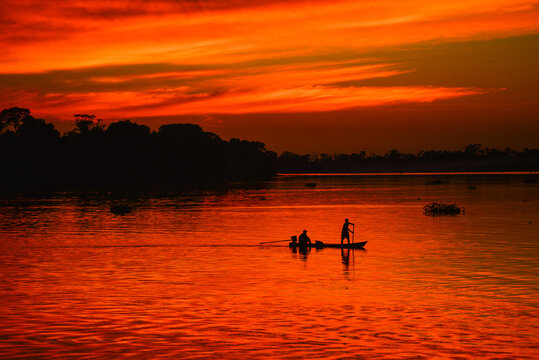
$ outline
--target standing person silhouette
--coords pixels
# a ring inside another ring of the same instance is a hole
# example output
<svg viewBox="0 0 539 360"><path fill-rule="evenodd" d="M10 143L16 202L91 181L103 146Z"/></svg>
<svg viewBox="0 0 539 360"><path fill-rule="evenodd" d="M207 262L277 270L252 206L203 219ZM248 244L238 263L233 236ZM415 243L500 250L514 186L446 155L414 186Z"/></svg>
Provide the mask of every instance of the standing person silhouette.
<svg viewBox="0 0 539 360"><path fill-rule="evenodd" d="M342 228L341 237L341 244L343 244L345 237L348 241L348 244L350 244L350 237L349 232L353 233L355 232L349 229L349 225L355 225L352 223L350 223L348 219L345 219L345 221Z"/></svg>

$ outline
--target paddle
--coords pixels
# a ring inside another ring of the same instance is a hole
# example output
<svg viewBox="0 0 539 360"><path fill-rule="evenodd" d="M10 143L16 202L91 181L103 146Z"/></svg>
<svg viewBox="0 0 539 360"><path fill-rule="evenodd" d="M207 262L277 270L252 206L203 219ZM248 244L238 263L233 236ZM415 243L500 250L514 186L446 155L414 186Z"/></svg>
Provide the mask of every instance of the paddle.
<svg viewBox="0 0 539 360"><path fill-rule="evenodd" d="M286 240L271 241L265 242L261 242L259 243L260 245L270 243L283 242L287 241L289 242L292 240L288 239Z"/></svg>

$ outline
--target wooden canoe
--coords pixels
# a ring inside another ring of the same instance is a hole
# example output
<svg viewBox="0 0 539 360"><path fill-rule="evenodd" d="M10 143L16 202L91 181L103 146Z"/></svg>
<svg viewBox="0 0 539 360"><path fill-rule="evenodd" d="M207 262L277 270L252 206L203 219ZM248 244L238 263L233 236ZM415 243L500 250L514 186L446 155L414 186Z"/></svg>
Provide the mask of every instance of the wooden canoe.
<svg viewBox="0 0 539 360"><path fill-rule="evenodd" d="M319 241L315 241L317 242L310 244L311 245L308 244L304 247L311 248L330 248L353 249L363 249L365 244L367 243L367 241L347 244L349 243L338 244L324 243ZM288 246L292 248L296 248L300 247L298 243L290 242Z"/></svg>

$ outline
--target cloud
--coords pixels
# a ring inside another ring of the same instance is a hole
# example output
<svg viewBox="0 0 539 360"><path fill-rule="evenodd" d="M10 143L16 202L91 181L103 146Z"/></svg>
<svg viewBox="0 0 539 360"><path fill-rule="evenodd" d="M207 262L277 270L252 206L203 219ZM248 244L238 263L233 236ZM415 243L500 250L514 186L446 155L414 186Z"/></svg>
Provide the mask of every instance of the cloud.
<svg viewBox="0 0 539 360"><path fill-rule="evenodd" d="M333 111L364 106L382 106L395 103L423 103L502 91L524 99L527 95L536 93L537 78L532 76L538 54L535 50L539 41L539 35L529 35L520 37L495 40L435 44L426 42L405 47L381 50L360 54L341 52L327 56L271 58L241 63L186 64L160 63L113 65L50 71L26 74L0 74L0 89L3 95L1 104L5 107L18 105L30 107L44 114L69 118L82 107L107 118L121 118L134 116L228 114Z"/></svg>
<svg viewBox="0 0 539 360"><path fill-rule="evenodd" d="M224 91L193 92L191 88L180 88L142 92L116 92L76 94L63 94L55 93L43 94L28 92L13 93L19 106L36 109L36 113L55 115L65 119L71 117L75 113L83 111L96 113L100 116L110 119L138 116L163 116L171 114L185 115L232 114L259 113L277 113L331 111L364 106L376 106L406 102L426 102L484 93L482 89L465 88L415 87L335 87L318 85L291 88L247 89L236 89Z"/></svg>
<svg viewBox="0 0 539 360"><path fill-rule="evenodd" d="M507 88L507 93L514 94L514 88L533 89L526 81L534 78L532 65L523 60L536 55L537 35L515 36L539 31L539 8L536 2L525 0L457 0L443 3L420 0L405 1L396 7L394 1L361 2L353 1L198 1L74 1L66 2L5 0L0 21L0 44L6 51L0 62L0 106L28 106L38 113L67 119L74 113L92 111L105 118L122 118L134 116L150 116L267 113L299 113L407 103L426 103L492 93L494 89ZM511 69L505 64L526 62L522 67ZM486 44L491 44L498 50L492 52Z"/></svg>
<svg viewBox="0 0 539 360"><path fill-rule="evenodd" d="M6 0L3 5L4 14L0 23L0 44L5 50L4 56L0 61L5 72L22 72L84 67L110 64L162 62L207 64L216 62L239 63L260 58L280 58L292 56L309 56L346 50L357 52L436 39L446 41L474 38L490 38L538 31L539 10L536 1L522 0L489 1L485 0L457 0L443 3L421 0L402 1L397 7L393 1L362 2L352 1L263 1L259 2L237 1L129 1L125 0L84 2L77 0L64 3L49 1L24 1Z"/></svg>

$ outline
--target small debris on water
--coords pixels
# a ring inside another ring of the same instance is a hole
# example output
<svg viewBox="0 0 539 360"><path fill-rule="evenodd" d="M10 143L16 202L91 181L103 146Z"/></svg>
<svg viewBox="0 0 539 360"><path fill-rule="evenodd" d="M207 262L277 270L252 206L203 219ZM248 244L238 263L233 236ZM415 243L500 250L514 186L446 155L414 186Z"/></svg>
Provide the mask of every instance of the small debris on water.
<svg viewBox="0 0 539 360"><path fill-rule="evenodd" d="M316 183L312 182L308 183L307 184L306 182L305 187L316 187L317 185Z"/></svg>
<svg viewBox="0 0 539 360"><path fill-rule="evenodd" d="M122 216L132 212L132 208L130 206L126 205L111 205L110 208L110 212L116 215L122 215Z"/></svg>

